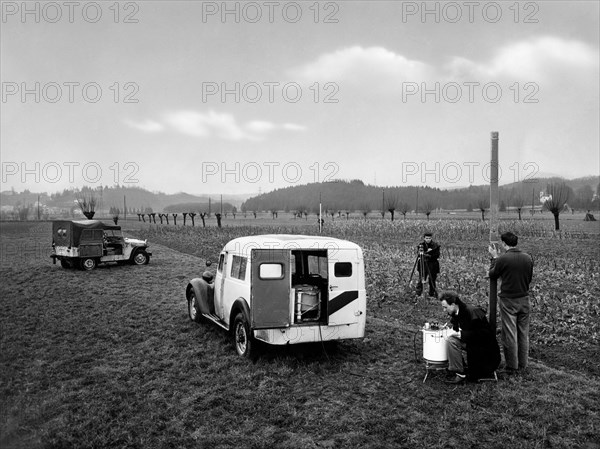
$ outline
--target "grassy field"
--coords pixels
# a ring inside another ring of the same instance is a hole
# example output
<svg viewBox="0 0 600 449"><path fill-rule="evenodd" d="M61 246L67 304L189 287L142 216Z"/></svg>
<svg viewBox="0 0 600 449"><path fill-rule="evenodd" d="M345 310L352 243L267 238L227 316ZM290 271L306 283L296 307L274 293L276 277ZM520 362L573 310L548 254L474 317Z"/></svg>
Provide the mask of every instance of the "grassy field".
<svg viewBox="0 0 600 449"><path fill-rule="evenodd" d="M433 220L381 221L328 220L324 233L358 242L364 249L369 294L366 339L339 343L334 349L316 344L284 348L265 347L255 364L237 357L227 334L214 326L193 324L187 317L184 289L188 280L205 270L205 259L215 260L223 243L236 235L278 232L315 233L316 226L282 218L224 222L225 228L157 226L131 221L123 223L127 233L149 239L153 256L148 266L101 267L91 272L61 269L49 259L51 223L1 223L1 227L0 354L0 448L90 448L113 447L152 448L507 448L600 448L600 369L598 365L600 333L598 224L564 219L564 233L554 234L549 220L503 221L502 227L516 228L524 247L537 262L532 290L531 368L524 376L501 378L499 382L449 387L436 372L424 384L420 328L425 321L445 319L437 301L415 297L408 282L415 255L414 246L426 226L443 246L439 287L456 289L471 302L487 304L485 225L474 220L438 219Z"/></svg>

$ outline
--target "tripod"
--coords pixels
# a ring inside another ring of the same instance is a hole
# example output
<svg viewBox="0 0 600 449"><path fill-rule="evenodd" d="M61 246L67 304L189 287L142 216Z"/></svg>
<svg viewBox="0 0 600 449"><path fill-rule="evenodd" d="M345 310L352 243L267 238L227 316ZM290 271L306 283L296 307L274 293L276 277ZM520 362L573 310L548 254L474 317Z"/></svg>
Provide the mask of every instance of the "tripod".
<svg viewBox="0 0 600 449"><path fill-rule="evenodd" d="M419 245L418 254L414 263L412 271L409 280L409 286L410 286L415 271L418 266L419 279L417 289L417 296L421 296L424 290L423 286L424 284L428 285L429 289L429 293L433 292L436 297L438 293L435 284L435 280L432 275L428 265L425 261L423 245Z"/></svg>

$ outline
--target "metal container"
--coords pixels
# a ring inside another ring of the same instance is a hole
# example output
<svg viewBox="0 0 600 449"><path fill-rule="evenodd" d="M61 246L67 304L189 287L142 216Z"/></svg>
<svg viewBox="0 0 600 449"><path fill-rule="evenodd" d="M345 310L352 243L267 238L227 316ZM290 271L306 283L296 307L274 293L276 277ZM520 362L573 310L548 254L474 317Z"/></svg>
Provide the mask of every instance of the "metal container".
<svg viewBox="0 0 600 449"><path fill-rule="evenodd" d="M436 330L426 329L422 329L423 335L423 357L427 362L436 363L440 363L447 362L448 358L447 353L447 343L446 339L447 333L447 329Z"/></svg>
<svg viewBox="0 0 600 449"><path fill-rule="evenodd" d="M308 319L318 319L320 315L320 291L317 286L307 285L300 285L295 286L296 298L296 317L297 321Z"/></svg>

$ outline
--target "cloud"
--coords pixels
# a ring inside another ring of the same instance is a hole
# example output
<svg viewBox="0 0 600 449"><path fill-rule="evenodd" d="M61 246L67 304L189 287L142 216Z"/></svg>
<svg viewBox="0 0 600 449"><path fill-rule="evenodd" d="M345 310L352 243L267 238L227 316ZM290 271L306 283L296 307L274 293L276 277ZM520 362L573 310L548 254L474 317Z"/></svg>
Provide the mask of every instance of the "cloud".
<svg viewBox="0 0 600 449"><path fill-rule="evenodd" d="M286 123L282 125L282 127L283 129L291 131L305 131L307 128L304 126L291 123Z"/></svg>
<svg viewBox="0 0 600 449"><path fill-rule="evenodd" d="M156 132L163 131L167 126L179 133L201 138L217 137L224 140L235 141L249 140L254 141L263 140L267 134L277 130L292 131L304 131L306 127L293 123L278 124L261 120L256 120L240 125L232 114L214 112L216 111L201 112L193 110L179 110L164 114L162 123L152 120L141 122L125 121L130 127L146 132Z"/></svg>
<svg viewBox="0 0 600 449"><path fill-rule="evenodd" d="M355 86L372 91L397 92L403 82L417 82L463 80L484 82L500 80L562 83L566 78L587 79L598 76L598 50L583 42L550 36L543 36L502 45L494 52L492 58L486 61L474 61L457 54L446 64L434 65L411 59L382 47L369 47L353 46L322 54L313 61L290 70L291 76L310 82L338 82L344 87Z"/></svg>
<svg viewBox="0 0 600 449"><path fill-rule="evenodd" d="M431 75L431 67L425 63L407 58L382 47L372 47L364 48L360 46L354 46L321 55L314 61L296 68L291 71L292 76L313 82L313 81L346 82L363 86L367 83L373 83L372 86L382 86L391 87L396 86L403 81L417 81L427 78Z"/></svg>
<svg viewBox="0 0 600 449"><path fill-rule="evenodd" d="M450 77L459 78L474 77L478 79L496 79L507 78L515 80L541 81L559 81L566 77L594 76L597 80L598 72L598 52L587 44L574 40L567 40L550 36L546 36L512 43L498 49L493 58L486 62L476 62L457 56L444 69Z"/></svg>
<svg viewBox="0 0 600 449"><path fill-rule="evenodd" d="M203 113L189 110L168 113L165 118L167 123L178 132L198 137L207 137L211 135L216 135L221 138L227 140L238 141L248 139L252 140L252 136L245 133L237 123L233 115L225 113L218 113L211 110L207 113Z"/></svg>
<svg viewBox="0 0 600 449"><path fill-rule="evenodd" d="M164 127L161 123L151 120L147 120L143 122L139 123L128 120L124 120L126 124L131 127L147 133L153 133L163 131Z"/></svg>
<svg viewBox="0 0 600 449"><path fill-rule="evenodd" d="M270 122L262 121L253 121L248 123L247 123L245 127L248 131L259 133L264 133L269 132L275 129L276 125Z"/></svg>

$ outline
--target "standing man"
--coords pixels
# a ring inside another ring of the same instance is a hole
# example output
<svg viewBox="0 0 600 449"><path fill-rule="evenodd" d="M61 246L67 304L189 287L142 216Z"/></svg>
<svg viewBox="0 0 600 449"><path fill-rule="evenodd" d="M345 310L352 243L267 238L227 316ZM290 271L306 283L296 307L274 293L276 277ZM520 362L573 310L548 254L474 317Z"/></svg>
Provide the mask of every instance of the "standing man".
<svg viewBox="0 0 600 449"><path fill-rule="evenodd" d="M423 260L419 260L417 267L419 273L420 281L416 290L417 297L421 295L423 290L423 282L428 279L429 289L429 296L433 297L437 297L436 280L440 270L438 259L440 255L440 245L432 240L432 232L424 232L424 241L419 244L419 253ZM422 248L422 257L421 255L421 247ZM422 271L422 264L424 270Z"/></svg>
<svg viewBox="0 0 600 449"><path fill-rule="evenodd" d="M444 310L450 317L450 322L455 333L447 337L447 345L449 366L448 370L455 374L454 378L445 382L457 384L462 383L467 380L474 381L481 379L495 379L494 373L501 361L499 346L496 340L495 331L490 328L485 311L481 307L463 303L456 292L448 291L442 293L439 299ZM468 371L465 371L463 354L466 350Z"/></svg>
<svg viewBox="0 0 600 449"><path fill-rule="evenodd" d="M507 373L512 374L527 368L528 361L530 312L529 287L533 273L533 261L530 255L517 248L518 237L510 232L506 232L501 235L501 240L506 252L499 257L496 248L490 245L488 249L491 256L491 264L488 275L492 279L501 279L501 284L499 296L499 304L502 327L501 332L505 358L505 368Z"/></svg>

